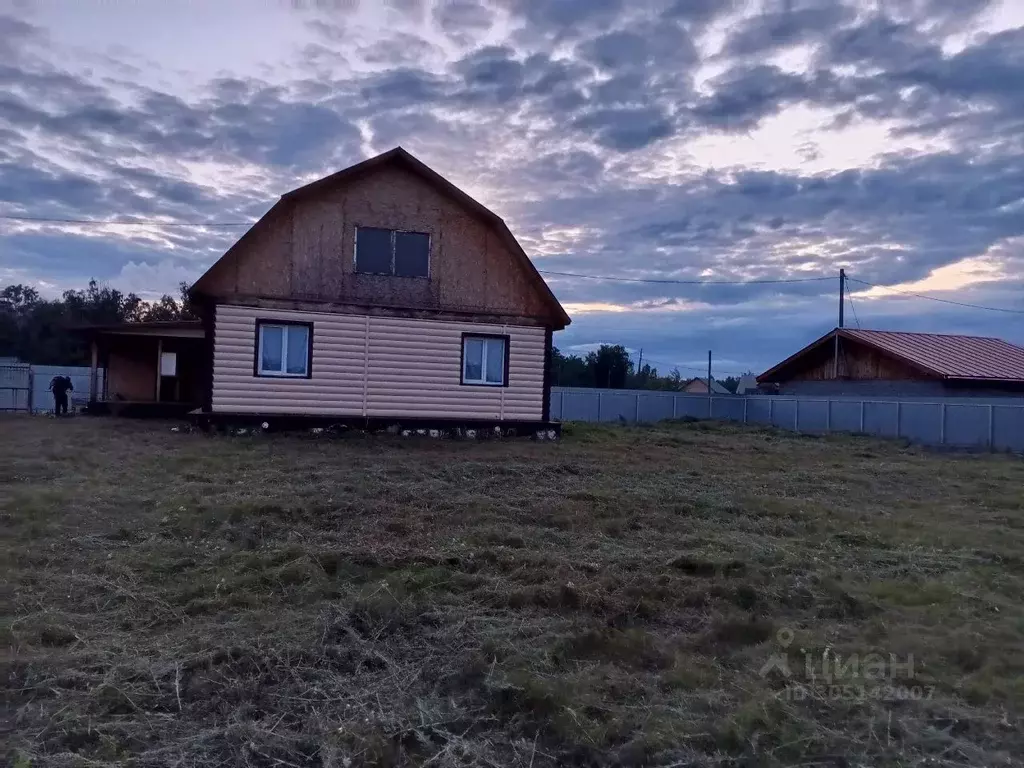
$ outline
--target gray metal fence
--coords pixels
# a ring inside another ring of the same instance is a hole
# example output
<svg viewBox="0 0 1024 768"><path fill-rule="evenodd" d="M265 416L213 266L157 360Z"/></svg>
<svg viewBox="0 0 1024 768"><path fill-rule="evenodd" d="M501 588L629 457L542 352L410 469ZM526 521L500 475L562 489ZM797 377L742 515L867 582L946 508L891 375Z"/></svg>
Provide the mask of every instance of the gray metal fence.
<svg viewBox="0 0 1024 768"><path fill-rule="evenodd" d="M554 387L551 393L550 418L563 421L650 422L674 418L710 418L773 426L806 433L851 432L907 439L924 444L988 448L994 450L1024 451L1024 399L995 399L982 403L962 399L937 401L911 400L883 400L770 396L712 396L642 390L606 390Z"/></svg>
<svg viewBox="0 0 1024 768"><path fill-rule="evenodd" d="M45 412L53 410L54 404L49 385L55 375L67 376L72 380L73 390L68 396L72 406L82 406L88 401L91 368L79 366L54 366L32 365L21 363L2 363L0 367L0 412ZM101 367L97 372L97 391L104 392L105 371Z"/></svg>
<svg viewBox="0 0 1024 768"><path fill-rule="evenodd" d="M28 411L31 400L31 370L29 365L18 363L5 363L0 365L0 412L11 411Z"/></svg>
<svg viewBox="0 0 1024 768"><path fill-rule="evenodd" d="M69 394L69 400L72 406L84 406L88 401L90 386L90 380L91 369L86 366L56 366L32 365L33 379L32 406L34 411L49 411L53 409L53 399L48 387L54 376L61 375L69 377L74 389ZM97 368L97 393L101 395L104 391L105 369Z"/></svg>

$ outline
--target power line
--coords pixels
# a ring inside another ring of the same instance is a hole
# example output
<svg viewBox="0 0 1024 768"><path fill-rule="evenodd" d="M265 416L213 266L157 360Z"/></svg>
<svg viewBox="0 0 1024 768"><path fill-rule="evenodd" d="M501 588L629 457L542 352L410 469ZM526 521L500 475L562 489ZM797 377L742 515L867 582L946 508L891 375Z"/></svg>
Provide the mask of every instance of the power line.
<svg viewBox="0 0 1024 768"><path fill-rule="evenodd" d="M0 215L0 220L47 223L104 226L146 226L207 228L216 227L250 227L254 222L191 222L147 220L95 220L23 216L7 215Z"/></svg>
<svg viewBox="0 0 1024 768"><path fill-rule="evenodd" d="M728 280L687 280L665 279L648 279L593 275L545 270L538 270L541 274L568 277L618 282L626 282L656 284L703 285L739 285L796 283L833 280L835 276L778 279Z"/></svg>
<svg viewBox="0 0 1024 768"><path fill-rule="evenodd" d="M987 306L964 302L956 301L898 289L872 283L862 280L848 277L847 279L865 285L886 290L905 295L952 305L976 309L1014 314L1020 314L1024 315L1024 310Z"/></svg>
<svg viewBox="0 0 1024 768"><path fill-rule="evenodd" d="M852 291L847 291L847 297L849 301L852 312L858 329L860 329L861 325L858 318L852 294ZM849 279L850 278L846 277L847 286L848 288Z"/></svg>
<svg viewBox="0 0 1024 768"><path fill-rule="evenodd" d="M685 366L654 359L649 357L645 358L648 363L655 363L662 366L670 366L671 369L676 369L699 372L706 376L706 367L704 368L689 366ZM741 376L743 373L738 371L718 369L718 373Z"/></svg>

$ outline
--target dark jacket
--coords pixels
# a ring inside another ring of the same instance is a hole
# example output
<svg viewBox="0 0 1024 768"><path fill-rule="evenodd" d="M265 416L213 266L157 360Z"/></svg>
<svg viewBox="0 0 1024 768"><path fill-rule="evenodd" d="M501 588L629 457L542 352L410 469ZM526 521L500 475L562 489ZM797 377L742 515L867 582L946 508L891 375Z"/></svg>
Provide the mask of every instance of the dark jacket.
<svg viewBox="0 0 1024 768"><path fill-rule="evenodd" d="M57 397L64 397L68 391L74 391L73 385L69 377L58 375L53 378L50 383L49 388Z"/></svg>

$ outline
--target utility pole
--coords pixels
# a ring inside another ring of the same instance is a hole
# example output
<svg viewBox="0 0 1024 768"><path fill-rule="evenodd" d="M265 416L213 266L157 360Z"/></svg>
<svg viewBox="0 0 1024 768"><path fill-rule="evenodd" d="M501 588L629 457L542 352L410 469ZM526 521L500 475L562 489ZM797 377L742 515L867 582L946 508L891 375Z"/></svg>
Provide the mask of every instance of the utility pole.
<svg viewBox="0 0 1024 768"><path fill-rule="evenodd" d="M841 267L839 277L840 282L839 291L839 310L838 325L835 332L834 347L834 373L833 378L838 380L839 374L839 329L843 329L844 323L845 293L845 284L846 282L845 269Z"/></svg>
<svg viewBox="0 0 1024 768"><path fill-rule="evenodd" d="M712 386L711 384L712 380L711 376L712 362L712 350L708 350L708 355L707 384L708 398L708 415L710 419L712 411Z"/></svg>
<svg viewBox="0 0 1024 768"><path fill-rule="evenodd" d="M846 278L845 269L841 268L840 273L839 302L839 313L838 328L844 328L845 288Z"/></svg>
<svg viewBox="0 0 1024 768"><path fill-rule="evenodd" d="M637 370L636 383L639 383L641 375L642 369L642 357L643 351L641 347L639 350Z"/></svg>

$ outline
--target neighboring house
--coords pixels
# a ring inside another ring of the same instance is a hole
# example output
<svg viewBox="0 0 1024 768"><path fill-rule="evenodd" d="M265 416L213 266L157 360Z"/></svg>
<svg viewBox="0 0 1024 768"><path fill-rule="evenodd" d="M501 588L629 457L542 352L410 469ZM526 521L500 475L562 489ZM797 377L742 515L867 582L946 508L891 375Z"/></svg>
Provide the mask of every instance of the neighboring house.
<svg viewBox="0 0 1024 768"><path fill-rule="evenodd" d="M839 328L818 339L758 377L759 385L773 387L781 394L798 394L881 397L1018 396L1024 394L1024 348L996 338L955 335L896 332Z"/></svg>
<svg viewBox="0 0 1024 768"><path fill-rule="evenodd" d="M335 421L463 424L546 423L549 417L551 335L571 321L502 220L402 149L398 148L287 193L192 286L191 296L202 315L204 382L198 404L211 419L305 417ZM150 372L155 376L156 355L150 355ZM111 366L110 387L117 381Z"/></svg>
<svg viewBox="0 0 1024 768"><path fill-rule="evenodd" d="M752 374L744 374L739 379L735 394L740 395L745 395L756 394L758 391L758 384L756 375Z"/></svg>
<svg viewBox="0 0 1024 768"><path fill-rule="evenodd" d="M704 394L708 393L707 378L692 378L684 384L681 391L689 393ZM711 383L711 390L712 394L720 394L727 395L732 394L721 384L712 378Z"/></svg>

